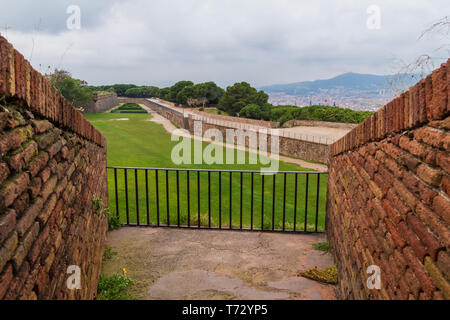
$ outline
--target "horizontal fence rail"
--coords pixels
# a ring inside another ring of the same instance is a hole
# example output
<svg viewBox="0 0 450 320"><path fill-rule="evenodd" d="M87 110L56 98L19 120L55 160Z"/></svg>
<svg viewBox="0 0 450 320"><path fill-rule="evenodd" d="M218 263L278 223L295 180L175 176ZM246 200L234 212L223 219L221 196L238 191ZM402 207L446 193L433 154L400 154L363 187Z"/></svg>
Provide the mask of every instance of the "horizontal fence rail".
<svg viewBox="0 0 450 320"><path fill-rule="evenodd" d="M285 232L325 232L326 191L328 172L300 171L279 171L270 175L262 175L260 171L246 170L233 170L121 167L108 166L110 205L110 214L116 216L122 224L133 226L143 226L260 231Z"/></svg>
<svg viewBox="0 0 450 320"><path fill-rule="evenodd" d="M325 144L329 145L333 143L339 139L335 138L331 138L322 136L309 135L290 131L283 130L283 128L274 129L246 123L242 123L230 121L216 119L194 114L187 115L194 120L201 121L207 123L216 125L226 127L244 130L252 130L257 132L259 129L263 129L267 130L267 133L271 135L276 135L282 137L311 142L321 144Z"/></svg>

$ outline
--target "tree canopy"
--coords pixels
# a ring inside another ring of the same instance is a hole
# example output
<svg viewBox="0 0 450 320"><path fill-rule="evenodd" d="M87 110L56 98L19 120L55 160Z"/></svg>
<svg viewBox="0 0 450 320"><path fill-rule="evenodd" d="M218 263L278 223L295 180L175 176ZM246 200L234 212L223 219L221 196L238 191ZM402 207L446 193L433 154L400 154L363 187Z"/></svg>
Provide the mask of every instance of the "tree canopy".
<svg viewBox="0 0 450 320"><path fill-rule="evenodd" d="M45 75L49 80L58 90L64 97L74 105L78 107L84 106L92 99L93 95L92 91L87 87L87 83L83 80L72 78L72 77L69 71L55 69L53 73Z"/></svg>
<svg viewBox="0 0 450 320"><path fill-rule="evenodd" d="M258 91L249 84L245 82L236 83L232 86L227 87L226 91L220 100L217 108L226 112L231 115L235 115L239 113L243 108L250 104L255 104L261 106L265 105L268 100L268 95L262 91Z"/></svg>

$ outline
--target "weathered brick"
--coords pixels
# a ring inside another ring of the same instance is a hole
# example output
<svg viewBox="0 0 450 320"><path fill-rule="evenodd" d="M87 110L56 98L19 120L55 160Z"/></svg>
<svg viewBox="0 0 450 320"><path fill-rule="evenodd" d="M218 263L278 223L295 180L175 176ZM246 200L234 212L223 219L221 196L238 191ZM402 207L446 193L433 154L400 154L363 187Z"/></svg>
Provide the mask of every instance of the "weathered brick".
<svg viewBox="0 0 450 320"><path fill-rule="evenodd" d="M425 263L424 264L425 268L430 275L432 279L434 284L440 289L445 299L450 299L450 286L449 282L445 279L430 257L427 256L425 259Z"/></svg>
<svg viewBox="0 0 450 320"><path fill-rule="evenodd" d="M423 259L426 253L426 251L424 247L417 238L415 234L410 230L406 224L402 221L402 222L398 224L398 228L399 232L404 240L410 245L415 254L421 262Z"/></svg>
<svg viewBox="0 0 450 320"><path fill-rule="evenodd" d="M25 234L14 255L12 261L15 270L19 270L20 266L21 266L24 259L27 255L35 239L36 239L39 232L39 223L35 222L28 232Z"/></svg>
<svg viewBox="0 0 450 320"><path fill-rule="evenodd" d="M395 190L401 199L408 205L410 209L414 210L418 202L418 200L401 182L395 179L393 185Z"/></svg>
<svg viewBox="0 0 450 320"><path fill-rule="evenodd" d="M426 293L431 296L435 288L435 287L431 279L426 272L423 265L414 254L412 249L409 247L405 247L403 250L404 255L412 271L419 281L421 285L422 290Z"/></svg>
<svg viewBox="0 0 450 320"><path fill-rule="evenodd" d="M18 148L27 140L32 137L32 133L31 126L16 128L0 136L0 156L5 156L7 152Z"/></svg>
<svg viewBox="0 0 450 320"><path fill-rule="evenodd" d="M421 241L426 247L426 251L434 260L436 257L436 252L442 247L437 240L427 229L417 217L409 213L407 220L408 224Z"/></svg>
<svg viewBox="0 0 450 320"><path fill-rule="evenodd" d="M46 132L53 128L53 127L52 123L46 120L33 120L32 123L35 133L38 134Z"/></svg>
<svg viewBox="0 0 450 320"><path fill-rule="evenodd" d="M43 167L48 163L49 159L49 157L47 153L45 152L40 152L30 163L28 167L28 169L32 177L36 176Z"/></svg>
<svg viewBox="0 0 450 320"><path fill-rule="evenodd" d="M385 223L388 230L394 242L398 248L402 248L406 245L404 241L400 235L399 232L392 222L387 218L385 218Z"/></svg>
<svg viewBox="0 0 450 320"><path fill-rule="evenodd" d="M9 236L9 238L5 240L1 246L0 247L0 270L3 270L3 268L6 264L12 257L17 247L18 241L18 237L16 232L13 232L13 234Z"/></svg>
<svg viewBox="0 0 450 320"><path fill-rule="evenodd" d="M448 252L444 251L440 251L438 254L437 260L436 263L438 267L446 279L446 280L450 282L450 256Z"/></svg>
<svg viewBox="0 0 450 320"><path fill-rule="evenodd" d="M14 229L16 225L16 214L15 210L9 209L4 213L0 215L0 245L5 240Z"/></svg>
<svg viewBox="0 0 450 320"><path fill-rule="evenodd" d="M413 192L417 196L421 198L421 200L425 202L426 204L431 205L432 203L433 198L437 195L437 193L427 185L425 184L420 180L408 172L404 172L403 174L402 181L407 188Z"/></svg>
<svg viewBox="0 0 450 320"><path fill-rule="evenodd" d="M57 181L58 181L57 176L52 176L43 186L41 191L41 195L44 200L44 202L53 191L56 185Z"/></svg>
<svg viewBox="0 0 450 320"><path fill-rule="evenodd" d="M39 217L38 215L40 221L44 224L46 223L56 204L57 198L55 193L53 193L49 198L45 204L42 211L40 212Z"/></svg>
<svg viewBox="0 0 450 320"><path fill-rule="evenodd" d="M22 236L28 229L33 223L40 212L43 206L44 200L40 197L38 197L28 209L20 219L17 224L17 230L20 236Z"/></svg>
<svg viewBox="0 0 450 320"><path fill-rule="evenodd" d="M4 162L0 162L0 184L1 184L7 179L10 174L10 171L8 165Z"/></svg>
<svg viewBox="0 0 450 320"><path fill-rule="evenodd" d="M23 173L17 174L4 183L0 191L0 209L10 206L19 195L26 189L29 182L29 175L25 172L21 172Z"/></svg>
<svg viewBox="0 0 450 320"><path fill-rule="evenodd" d="M438 152L436 155L436 164L441 168L448 174L450 174L450 157L448 153L442 152Z"/></svg>
<svg viewBox="0 0 450 320"><path fill-rule="evenodd" d="M431 185L435 186L439 186L441 182L442 174L440 170L432 168L425 164L421 164L417 169L417 174L422 180Z"/></svg>
<svg viewBox="0 0 450 320"><path fill-rule="evenodd" d="M16 211L16 216L18 217L22 216L23 212L28 208L30 202L30 198L28 192L23 192L14 202L11 207L13 209Z"/></svg>
<svg viewBox="0 0 450 320"><path fill-rule="evenodd" d="M30 195L32 199L36 198L39 193L40 193L42 185L42 181L40 177L34 177L31 181L28 188Z"/></svg>
<svg viewBox="0 0 450 320"><path fill-rule="evenodd" d="M36 143L33 141L31 141L12 153L8 158L8 163L10 168L14 169L16 172L20 172L23 168L27 166L31 158L35 156L38 152L38 148Z"/></svg>
<svg viewBox="0 0 450 320"><path fill-rule="evenodd" d="M389 217L392 221L396 224L400 223L404 218L394 208L388 200L384 199L382 202L382 206Z"/></svg>
<svg viewBox="0 0 450 320"><path fill-rule="evenodd" d="M436 148L441 148L443 144L443 140L445 136L446 135L442 132L438 130L431 128L424 127L417 129L414 133L414 138L419 141L427 143L427 144Z"/></svg>
<svg viewBox="0 0 450 320"><path fill-rule="evenodd" d="M449 197L450 195L450 176L446 175L445 174L442 178L441 183L442 191L445 192Z"/></svg>
<svg viewBox="0 0 450 320"><path fill-rule="evenodd" d="M423 159L427 154L428 151L427 148L416 141L410 139L404 136L400 138L399 143L400 147L410 152L410 153Z"/></svg>
<svg viewBox="0 0 450 320"><path fill-rule="evenodd" d="M0 275L0 299L4 299L3 298L9 287L9 285L11 281L13 278L13 269L11 265L9 263Z"/></svg>
<svg viewBox="0 0 450 320"><path fill-rule="evenodd" d="M54 143L55 143L60 136L61 132L59 129L55 128L50 131L36 136L35 139L39 146L39 149L44 150L45 150Z"/></svg>
<svg viewBox="0 0 450 320"><path fill-rule="evenodd" d="M421 203L419 203L416 209L416 213L419 218L429 227L438 238L438 240L442 245L447 247L450 246L450 230L443 223L438 217L436 213L427 208L426 206Z"/></svg>
<svg viewBox="0 0 450 320"><path fill-rule="evenodd" d="M433 208L438 215L445 221L450 225L450 201L442 196L438 196L434 198L433 203Z"/></svg>

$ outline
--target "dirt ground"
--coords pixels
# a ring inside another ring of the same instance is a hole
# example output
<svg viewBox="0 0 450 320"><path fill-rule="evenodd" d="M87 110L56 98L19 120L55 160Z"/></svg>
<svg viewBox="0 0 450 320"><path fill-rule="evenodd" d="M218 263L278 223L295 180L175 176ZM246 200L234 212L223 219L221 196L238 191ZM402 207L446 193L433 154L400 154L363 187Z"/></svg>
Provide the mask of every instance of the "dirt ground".
<svg viewBox="0 0 450 320"><path fill-rule="evenodd" d="M128 276L136 281L130 293L139 299L247 299L251 300L268 299L335 299L334 286L323 284L298 276L298 272L317 266L322 269L334 263L331 255L313 249L313 243L326 241L325 236L320 234L292 234L205 230L196 230L140 227L125 227L108 233L106 245L118 253L112 260L104 261L103 272L108 275L119 272L126 268Z"/></svg>
<svg viewBox="0 0 450 320"><path fill-rule="evenodd" d="M336 140L336 141L347 134L347 133L353 129L345 128L337 128L323 127L315 126L317 127L305 126L298 126L290 128L283 128L279 131L289 132L293 132L298 134L319 137L326 138Z"/></svg>

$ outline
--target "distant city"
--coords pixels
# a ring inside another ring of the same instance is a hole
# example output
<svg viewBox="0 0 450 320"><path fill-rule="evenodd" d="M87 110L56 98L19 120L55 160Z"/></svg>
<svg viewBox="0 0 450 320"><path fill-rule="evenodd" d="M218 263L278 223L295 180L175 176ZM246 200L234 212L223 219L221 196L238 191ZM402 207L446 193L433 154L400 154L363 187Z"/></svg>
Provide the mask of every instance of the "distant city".
<svg viewBox="0 0 450 320"><path fill-rule="evenodd" d="M280 84L261 87L269 96L269 102L275 105L293 105L302 107L312 105L323 105L338 106L355 110L376 111L396 96L395 92L408 89L408 87L417 81L416 75L375 75L351 73L346 73L336 77L325 80L308 81L288 84ZM401 81L396 80L401 76ZM401 88L398 87L401 82Z"/></svg>

